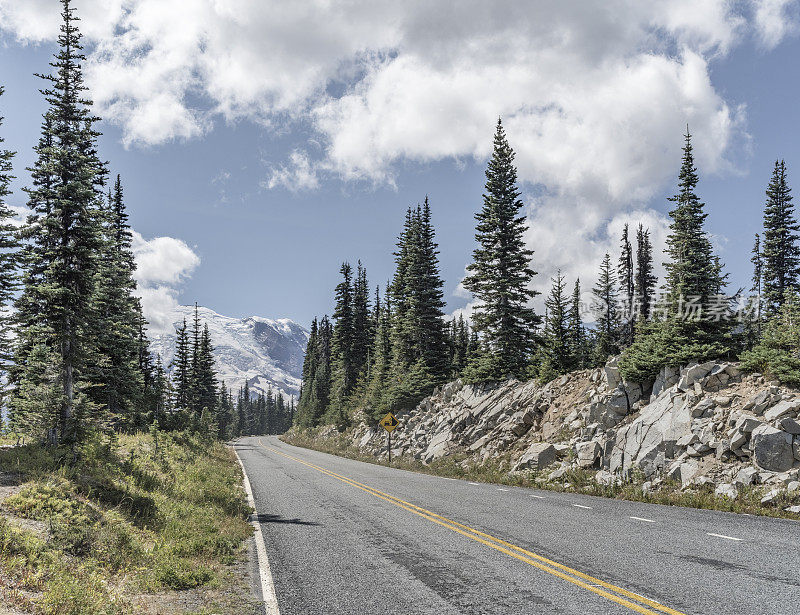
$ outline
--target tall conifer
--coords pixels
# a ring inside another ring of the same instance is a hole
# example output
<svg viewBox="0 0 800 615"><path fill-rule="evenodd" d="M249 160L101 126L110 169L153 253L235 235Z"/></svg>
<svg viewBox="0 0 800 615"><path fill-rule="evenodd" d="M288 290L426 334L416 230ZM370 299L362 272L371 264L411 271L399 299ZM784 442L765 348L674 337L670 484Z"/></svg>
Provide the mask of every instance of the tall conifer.
<svg viewBox="0 0 800 615"><path fill-rule="evenodd" d="M517 173L514 164L514 155L499 119L494 139L494 151L487 170L483 207L476 215L477 224L475 236L478 246L473 253L473 261L467 268L469 273L462 283L480 302L473 315L473 327L484 339L489 359L475 374L476 379L496 379L511 375L520 376L524 373L534 344L534 329L540 320L528 303L537 293L528 287L535 273L529 265L533 252L525 247L524 237L527 227L525 216L520 214L523 206L517 184Z"/></svg>
<svg viewBox="0 0 800 615"><path fill-rule="evenodd" d="M767 199L764 211L764 226L762 251L763 257L763 291L768 314L775 314L782 304L788 290L797 290L800 276L800 245L798 244L800 227L796 218L792 201L791 189L788 184L785 161L775 161L772 177L766 192Z"/></svg>

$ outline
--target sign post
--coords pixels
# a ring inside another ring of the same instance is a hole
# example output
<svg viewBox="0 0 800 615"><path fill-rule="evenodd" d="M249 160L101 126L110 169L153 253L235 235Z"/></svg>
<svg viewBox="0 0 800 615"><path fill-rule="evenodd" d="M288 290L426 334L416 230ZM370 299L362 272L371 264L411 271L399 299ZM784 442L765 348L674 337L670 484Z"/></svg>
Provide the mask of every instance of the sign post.
<svg viewBox="0 0 800 615"><path fill-rule="evenodd" d="M391 434L394 429L398 426L399 422L394 415L390 412L380 421L380 425L387 431L388 443L388 460L391 464Z"/></svg>

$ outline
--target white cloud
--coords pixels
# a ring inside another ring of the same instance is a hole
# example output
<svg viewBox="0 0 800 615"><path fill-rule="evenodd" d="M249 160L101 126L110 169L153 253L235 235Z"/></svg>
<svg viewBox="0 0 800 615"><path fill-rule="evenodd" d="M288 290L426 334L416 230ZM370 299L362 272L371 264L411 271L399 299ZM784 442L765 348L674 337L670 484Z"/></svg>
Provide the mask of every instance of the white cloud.
<svg viewBox="0 0 800 615"><path fill-rule="evenodd" d="M157 237L147 241L137 232L133 232L133 248L137 269L134 276L137 283L137 293L141 297L144 315L148 321L150 333L171 332L172 322L171 318L175 308L179 305L178 301L179 287L191 274L200 263L200 259L184 241L170 237Z"/></svg>
<svg viewBox="0 0 800 615"><path fill-rule="evenodd" d="M288 164L271 169L270 176L264 184L269 190L280 186L294 192L315 189L319 186L318 170L305 152L295 150L290 154Z"/></svg>
<svg viewBox="0 0 800 615"><path fill-rule="evenodd" d="M775 47L793 28L794 3L783 0L753 0L749 5L722 0L495 1L359 0L348 1L210 0L75 0L90 48L86 77L99 114L121 125L126 145L149 145L201 136L219 120L251 120L280 131L299 126L321 144L319 155L291 149L285 163L272 167L263 185L298 190L318 188L321 176L392 184L396 170L404 161L483 160L490 153L493 124L502 115L517 159L520 180L539 187L530 202L531 242L542 287L559 266L570 279L579 275L589 284L602 252L616 247L618 227L624 219L645 216L656 235L662 236L665 221L649 209L648 202L674 179L680 155L681 133L688 122L694 134L696 159L702 173L731 172L739 161L730 156L748 141L744 106L722 97L711 80L710 65L755 35L766 48ZM22 41L51 40L58 30L56 0L0 1L0 25Z"/></svg>
<svg viewBox="0 0 800 615"><path fill-rule="evenodd" d="M755 15L754 19L758 40L763 47L769 50L777 46L783 39L797 31L798 27L797 17L798 5L797 0L753 0Z"/></svg>

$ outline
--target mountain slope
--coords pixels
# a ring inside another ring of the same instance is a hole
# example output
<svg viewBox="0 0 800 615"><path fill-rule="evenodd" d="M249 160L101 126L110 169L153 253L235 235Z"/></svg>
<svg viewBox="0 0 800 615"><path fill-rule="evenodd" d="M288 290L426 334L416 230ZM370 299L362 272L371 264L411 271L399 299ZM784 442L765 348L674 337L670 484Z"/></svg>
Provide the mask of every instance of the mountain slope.
<svg viewBox="0 0 800 615"><path fill-rule="evenodd" d="M223 316L207 308L201 307L197 310L202 324L207 322L213 343L219 378L235 391L247 381L254 392L266 392L269 387L282 391L285 395L296 397L299 392L303 359L309 333L304 327L288 319L275 320L253 316L240 319ZM160 354L167 370L175 352L176 334L172 333L151 335L151 348L154 353ZM190 330L195 311L193 306L178 306L173 315L174 328L181 326L185 317Z"/></svg>

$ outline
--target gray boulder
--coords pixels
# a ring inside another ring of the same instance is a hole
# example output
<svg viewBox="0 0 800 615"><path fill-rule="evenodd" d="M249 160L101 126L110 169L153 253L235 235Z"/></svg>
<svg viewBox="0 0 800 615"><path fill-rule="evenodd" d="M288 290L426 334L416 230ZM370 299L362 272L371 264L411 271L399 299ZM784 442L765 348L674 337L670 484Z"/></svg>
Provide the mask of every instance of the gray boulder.
<svg viewBox="0 0 800 615"><path fill-rule="evenodd" d="M742 487L752 485L757 481L758 473L756 469L749 465L748 467L742 468L737 474L733 481L735 485Z"/></svg>
<svg viewBox="0 0 800 615"><path fill-rule="evenodd" d="M792 468L794 461L792 446L792 435L768 425L761 425L752 432L751 444L754 460L757 466L762 469L775 472L783 472Z"/></svg>
<svg viewBox="0 0 800 615"><path fill-rule="evenodd" d="M550 465L556 461L557 457L556 449L551 444L544 442L538 442L532 444L526 451L514 468L514 470L531 469L540 470Z"/></svg>
<svg viewBox="0 0 800 615"><path fill-rule="evenodd" d="M800 409L800 400L796 399L791 400L785 400L781 401L771 408L765 411L764 416L766 421L771 422L786 416L795 415L799 407Z"/></svg>
<svg viewBox="0 0 800 615"><path fill-rule="evenodd" d="M779 421L777 426L782 430L790 434L795 435L800 435L800 423L793 419L788 417L784 417Z"/></svg>
<svg viewBox="0 0 800 615"><path fill-rule="evenodd" d="M598 442L594 441L589 442L581 442L576 444L577 460L579 467L591 467L597 460L600 456L602 450Z"/></svg>

